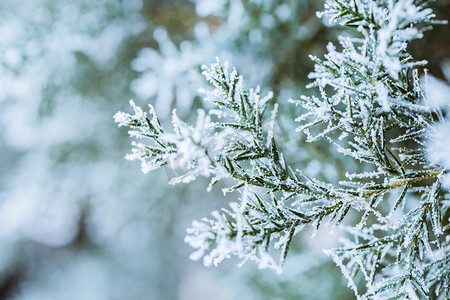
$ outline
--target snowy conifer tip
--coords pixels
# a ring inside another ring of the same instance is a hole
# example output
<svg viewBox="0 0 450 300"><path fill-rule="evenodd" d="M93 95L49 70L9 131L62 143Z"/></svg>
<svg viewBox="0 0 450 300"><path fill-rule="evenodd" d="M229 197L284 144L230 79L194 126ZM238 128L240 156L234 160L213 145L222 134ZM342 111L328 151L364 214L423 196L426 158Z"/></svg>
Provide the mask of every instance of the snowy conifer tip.
<svg viewBox="0 0 450 300"><path fill-rule="evenodd" d="M185 240L196 250L190 257L196 260L202 258L206 266L217 265L226 258L236 256L244 261L253 260L262 268L271 268L279 272L296 234L311 226L316 231L324 224L343 231L342 246L325 251L341 270L358 299L384 299L388 297L403 299L450 297L450 240L447 236L449 228L448 157L440 152L448 145L442 140L449 134L444 108L430 105L420 81L419 69L427 62L414 60L407 50L408 43L423 36L423 32L438 23L425 1L405 0L327 0L322 15L342 25L355 28L354 36L339 37L339 46L329 44L324 58L312 57L316 68L309 76L313 81L308 87L317 89L317 94L289 101L303 108L297 119L298 129L310 144L324 138L344 156L357 162L359 167L356 172L347 172L338 184L326 182L307 174L307 168L300 170L287 160L276 134L278 106L270 92L263 98L259 87L247 90L237 69L230 71L219 59L212 65L203 67L203 74L212 87L212 91L203 91L206 100L214 104L215 108L209 112L199 111L196 127L188 125L173 114L174 133L168 134L162 130L153 111L151 120L137 107L133 116L122 113L116 115L116 122L130 127L130 134L136 138L153 139L154 145L135 143L130 158L140 160L149 169L175 162L186 174L177 177L172 182L188 182L200 175L212 178L209 188L222 178L234 179L234 184L223 192L240 191L240 200L230 204L230 209L212 212L212 218L193 222Z"/></svg>

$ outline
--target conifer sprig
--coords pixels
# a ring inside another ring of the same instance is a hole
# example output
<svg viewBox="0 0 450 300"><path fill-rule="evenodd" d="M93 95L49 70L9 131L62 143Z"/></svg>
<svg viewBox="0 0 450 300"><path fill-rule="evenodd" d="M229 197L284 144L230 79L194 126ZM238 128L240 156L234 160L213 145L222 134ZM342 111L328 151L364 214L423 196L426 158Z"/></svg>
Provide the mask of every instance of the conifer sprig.
<svg viewBox="0 0 450 300"><path fill-rule="evenodd" d="M196 127L190 126L173 116L175 133L168 133L162 130L151 106L150 117L134 104L135 115L117 113L116 120L119 124L130 126L132 137L154 140L154 146L136 142L130 159L140 160L144 171L168 164L186 171L171 182L188 182L200 175L212 178L210 187L223 178L232 178L236 183L223 192L241 191L240 201L231 203L229 209L212 213L213 218L193 222L185 241L195 248L192 259L203 258L206 265L216 265L232 255L257 262L261 268L268 267L280 271L294 236L308 225L318 228L325 222L342 228L349 238L342 241L344 246L326 251L341 269L356 297L365 299L393 297L399 299L449 297L448 238L449 201L445 200L448 190L442 187L443 178L448 172L445 167L427 160L427 139L432 126L443 119L442 112L428 106L419 81L419 68L427 62L414 60L407 51L408 42L422 37L424 31L438 22L424 1L402 0L328 0L321 16L356 29L353 36L340 37L340 50L331 43L323 60L313 56L315 71L309 75L314 81L308 87L318 89L318 96L304 96L292 102L302 107L302 114L295 120L300 123L298 131L304 133L311 144L324 137L344 155L359 163L361 171L348 174L337 186L311 177L302 170L294 170L286 160L275 136L277 104L273 105L271 93L261 99L259 88L246 90L242 78L234 68L231 72L219 61L204 69L203 74L214 89L205 93L205 99L217 107L207 112L199 111ZM272 258L273 248L279 249L281 259L277 264ZM351 214L350 226L340 225Z"/></svg>

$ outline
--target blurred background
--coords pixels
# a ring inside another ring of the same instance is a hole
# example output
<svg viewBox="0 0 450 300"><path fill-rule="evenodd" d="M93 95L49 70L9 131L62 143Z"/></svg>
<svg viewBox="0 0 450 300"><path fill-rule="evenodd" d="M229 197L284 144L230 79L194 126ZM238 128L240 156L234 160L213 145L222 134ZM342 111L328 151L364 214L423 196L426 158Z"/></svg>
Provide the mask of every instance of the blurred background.
<svg viewBox="0 0 450 300"><path fill-rule="evenodd" d="M307 54L322 55L328 41L336 41L336 29L323 24L314 14L323 7L322 1L302 0L76 0L0 0L0 299L96 299L181 299L185 300L272 299L354 299L338 269L320 249L335 246L336 238L325 230L312 239L310 232L298 237L289 255L282 276L266 269L262 271L250 263L238 268L233 258L218 268L206 268L201 263L188 260L191 249L182 241L192 220L208 216L211 211L226 206L234 194L223 197L220 186L206 193L207 180L188 185L169 186L169 181L175 172L167 167L144 176L137 164L122 159L130 148L130 140L125 129L116 127L112 117L117 110L129 111L128 100L133 98L138 105L154 104L163 123L170 124L170 112L174 107L185 121L194 120L196 109L205 106L197 90L207 85L201 74L201 65L214 62L216 55L239 69L249 88L260 84L263 91L273 90L280 107L280 136L288 157L309 174L334 182L342 175L344 162L347 169L359 167L336 158L328 145L309 145L295 132L293 119L299 112L286 101L309 91L304 89L313 66ZM449 28L438 28L412 48L417 57L429 59L431 72L440 77L440 63L449 56ZM438 0L435 5L441 18L449 20L449 2ZM432 39L433 47L422 47Z"/></svg>

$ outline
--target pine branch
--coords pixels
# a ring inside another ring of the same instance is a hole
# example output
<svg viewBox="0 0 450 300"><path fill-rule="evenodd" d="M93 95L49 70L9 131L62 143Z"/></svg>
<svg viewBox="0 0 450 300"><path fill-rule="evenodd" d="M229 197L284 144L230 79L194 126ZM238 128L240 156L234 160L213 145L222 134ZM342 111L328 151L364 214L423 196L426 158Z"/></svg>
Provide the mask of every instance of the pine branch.
<svg viewBox="0 0 450 300"><path fill-rule="evenodd" d="M275 137L277 106L271 104L271 93L261 99L259 87L246 91L242 78L234 68L231 72L219 60L209 67L203 67L203 74L214 90L205 92L205 99L216 106L208 112L200 110L195 128L183 122L173 113L174 134L163 131L151 106L150 117L132 103L135 115L117 113L115 122L131 127L130 135L153 142L152 146L135 142L130 159L140 160L144 172L165 165L174 165L186 172L170 182L188 182L200 176L211 177L210 188L222 178L234 178L234 184L223 192L241 191L240 202L230 204L230 209L212 213L212 218L193 222L185 241L198 250L190 257L197 259L203 257L205 265L216 265L232 255L257 262L261 268L267 267L280 271L295 235L309 225L317 229L326 221L340 227L352 238L343 240L344 246L326 251L340 268L357 298L393 297L398 299L420 297L430 299L443 293L448 297L449 271L444 265L448 262L448 225L444 225L449 216L449 206L443 195L449 192L441 186L448 172L440 163L430 163L427 156L427 138L434 125L443 119L443 114L423 103L424 93L419 82L419 68L427 63L413 60L407 49L408 42L422 37L424 30L438 23L424 1L402 0L327 0L322 15L342 25L356 28L355 37L340 37L340 51L331 43L323 60L313 56L315 70L309 77L315 81L308 87L317 89L319 96L304 96L291 102L303 107L303 113L296 119L300 124L298 131L304 133L311 144L324 137L344 155L360 163L362 171L346 175L348 180L333 185L309 176L302 170L293 170ZM341 225L348 214L353 214L353 228ZM281 254L278 263L271 257L273 247ZM358 280L365 282L365 287L361 288Z"/></svg>

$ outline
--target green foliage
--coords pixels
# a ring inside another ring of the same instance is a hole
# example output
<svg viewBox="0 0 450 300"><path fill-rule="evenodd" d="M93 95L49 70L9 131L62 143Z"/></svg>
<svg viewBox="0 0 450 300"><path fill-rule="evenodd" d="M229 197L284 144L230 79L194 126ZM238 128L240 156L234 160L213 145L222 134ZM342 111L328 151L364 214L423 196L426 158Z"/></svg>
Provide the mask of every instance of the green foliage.
<svg viewBox="0 0 450 300"><path fill-rule="evenodd" d="M429 106L419 79L420 68L427 62L413 60L407 49L408 43L423 36L423 32L438 22L427 5L429 1L397 0L376 1L362 0L328 0L320 16L354 29L354 35L339 37L341 51L330 42L324 60L312 56L316 70L308 76L314 80L308 87L318 89L318 94L290 101L302 107L298 130L307 137L307 142L315 143L324 138L343 155L359 163L360 171L346 174L346 179L334 184L311 177L305 171L294 169L286 159L275 134L278 105L273 103L271 94L261 99L259 87L247 90L237 70L229 71L219 60L202 72L214 90L205 93L205 99L216 106L208 112L200 111L195 128L184 123L173 113L174 134L164 133L157 123L155 112L151 106L152 120L136 106L134 115L116 113L116 121L133 129L132 136L153 140L156 144L135 143L133 153L127 158L140 160L144 171L167 164L184 169L186 173L172 182L188 182L200 175L212 178L210 187L220 179L231 178L235 183L223 192L241 191L240 201L231 203L229 209L212 213L213 218L193 222L185 241L198 250L190 257L194 259L204 258L205 265L215 265L234 254L243 260L255 260L261 268L270 268L280 271L294 236L310 225L317 230L327 223L345 232L341 247L325 251L340 268L357 298L403 299L449 297L449 240L446 236L449 216L448 187L441 185L448 171L444 165L429 161L427 139L435 124L445 119L441 110ZM276 250L281 257L278 263L271 257Z"/></svg>

